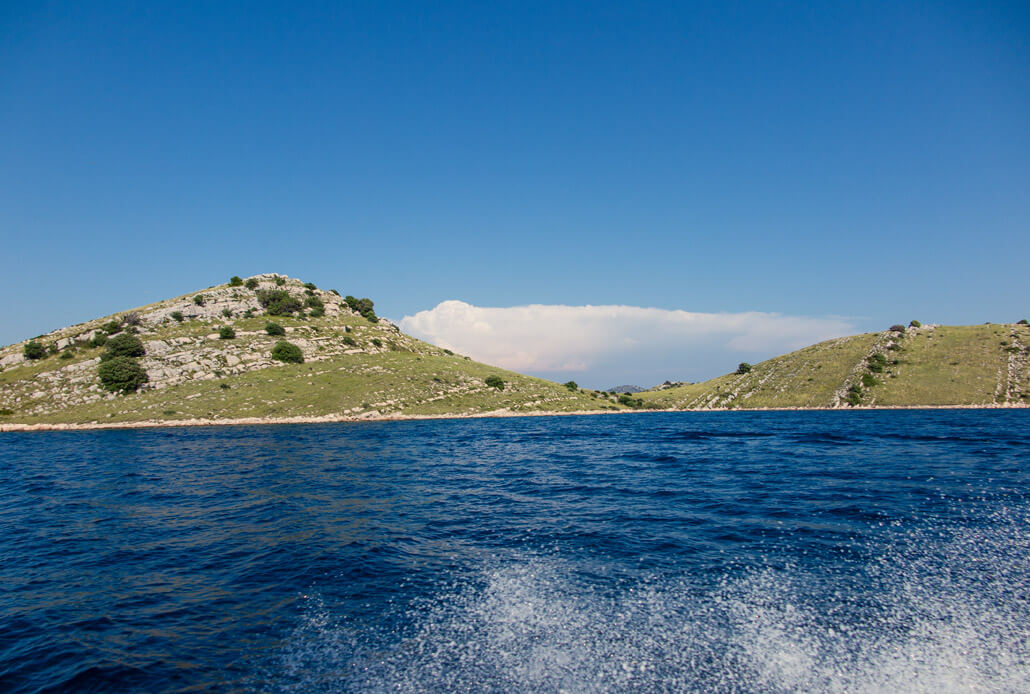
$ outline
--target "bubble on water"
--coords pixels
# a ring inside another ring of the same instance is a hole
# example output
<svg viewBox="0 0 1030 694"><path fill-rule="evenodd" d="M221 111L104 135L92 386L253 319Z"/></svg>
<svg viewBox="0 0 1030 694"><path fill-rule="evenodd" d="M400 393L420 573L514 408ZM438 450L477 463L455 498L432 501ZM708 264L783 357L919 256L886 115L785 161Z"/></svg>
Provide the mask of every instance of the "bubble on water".
<svg viewBox="0 0 1030 694"><path fill-rule="evenodd" d="M827 573L793 567L763 568L736 574L704 589L696 580L653 576L631 581L599 578L597 568L585 562L522 554L490 561L474 575L390 615L381 626L355 626L338 617L319 599L309 599L301 622L282 655L274 688L290 691L617 692L625 691L788 692L1030 692L1030 550L1027 518L1004 514L994 528L934 530L900 533L875 557Z"/></svg>

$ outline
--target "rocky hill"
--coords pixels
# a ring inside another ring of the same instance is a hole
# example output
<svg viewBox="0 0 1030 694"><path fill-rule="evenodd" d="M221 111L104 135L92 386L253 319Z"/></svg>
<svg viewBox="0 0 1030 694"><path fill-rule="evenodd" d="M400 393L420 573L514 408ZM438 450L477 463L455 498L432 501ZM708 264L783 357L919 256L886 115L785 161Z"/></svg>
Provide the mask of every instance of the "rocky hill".
<svg viewBox="0 0 1030 694"><path fill-rule="evenodd" d="M989 324L973 326L900 325L883 332L862 334L823 342L755 365L742 364L736 372L701 383L668 385L635 395L645 407L684 409L901 407L936 406L1030 406L1030 326L1022 322L1014 324Z"/></svg>
<svg viewBox="0 0 1030 694"><path fill-rule="evenodd" d="M398 327L374 315L371 301L346 297L282 275L266 274L231 282L70 327L0 349L0 425L41 423L107 424L193 420L218 421L234 419L367 418L401 415L429 415L621 409L624 405L601 393L578 390L481 364L405 335ZM281 341L294 347L276 348Z"/></svg>

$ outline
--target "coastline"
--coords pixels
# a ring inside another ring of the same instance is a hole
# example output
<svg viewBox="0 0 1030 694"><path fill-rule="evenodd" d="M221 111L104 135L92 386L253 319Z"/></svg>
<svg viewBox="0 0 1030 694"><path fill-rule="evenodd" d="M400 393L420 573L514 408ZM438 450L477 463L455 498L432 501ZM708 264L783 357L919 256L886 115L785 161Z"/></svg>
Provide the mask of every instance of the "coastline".
<svg viewBox="0 0 1030 694"><path fill-rule="evenodd" d="M334 415L269 418L256 417L215 419L203 418L180 420L143 420L134 422L41 423L31 424L10 422L0 424L0 433L59 431L79 431L113 429L141 429L175 427L234 426L407 421L458 419L614 415L648 413L749 412L808 411L817 412L878 411L882 410L1027 409L1030 405L1022 403L1000 404L921 405L905 406L875 406L839 408L821 407L743 408L714 408L701 410L655 409L552 411L515 412L508 410L499 410L470 414L396 414L384 415L374 414L354 416Z"/></svg>

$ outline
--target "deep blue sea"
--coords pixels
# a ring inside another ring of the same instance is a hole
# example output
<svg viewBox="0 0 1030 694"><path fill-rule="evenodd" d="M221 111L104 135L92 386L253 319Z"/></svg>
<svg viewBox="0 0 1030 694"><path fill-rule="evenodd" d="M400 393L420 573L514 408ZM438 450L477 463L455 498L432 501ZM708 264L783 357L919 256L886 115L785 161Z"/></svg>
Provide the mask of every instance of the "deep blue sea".
<svg viewBox="0 0 1030 694"><path fill-rule="evenodd" d="M949 411L646 413L628 415L0 434L0 691L539 692L873 692L1030 691L1030 411Z"/></svg>

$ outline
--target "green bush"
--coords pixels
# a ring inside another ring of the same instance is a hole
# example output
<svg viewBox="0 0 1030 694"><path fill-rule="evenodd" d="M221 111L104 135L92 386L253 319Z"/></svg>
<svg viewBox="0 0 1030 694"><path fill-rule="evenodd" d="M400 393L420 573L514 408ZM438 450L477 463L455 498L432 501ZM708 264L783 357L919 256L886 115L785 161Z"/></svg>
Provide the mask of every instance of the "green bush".
<svg viewBox="0 0 1030 694"><path fill-rule="evenodd" d="M349 308L373 323L378 323L378 318L374 312L374 302L370 299L366 298L358 299L349 295L343 299Z"/></svg>
<svg viewBox="0 0 1030 694"><path fill-rule="evenodd" d="M226 318L231 318L233 314L232 315L232 311L228 308L223 308L221 312L221 315Z"/></svg>
<svg viewBox="0 0 1030 694"><path fill-rule="evenodd" d="M880 384L880 381L875 378L871 373L867 373L862 375L861 380L862 385L867 388L873 387Z"/></svg>
<svg viewBox="0 0 1030 694"><path fill-rule="evenodd" d="M574 392L578 391L578 384L574 381L571 380L563 384L569 391Z"/></svg>
<svg viewBox="0 0 1030 694"><path fill-rule="evenodd" d="M113 335L121 332L122 328L122 323L117 320L112 320L102 326L102 329L109 335Z"/></svg>
<svg viewBox="0 0 1030 694"><path fill-rule="evenodd" d="M44 346L40 343L34 340L25 344L23 350L23 354L27 359L34 360L44 359L47 356L47 352Z"/></svg>
<svg viewBox="0 0 1030 694"><path fill-rule="evenodd" d="M97 331L94 335L89 344L95 348L103 347L108 340L108 336L105 332Z"/></svg>
<svg viewBox="0 0 1030 694"><path fill-rule="evenodd" d="M312 308L309 314L312 317L322 317L326 314L324 308L320 307L315 307L317 308Z"/></svg>
<svg viewBox="0 0 1030 694"><path fill-rule="evenodd" d="M285 335L285 331L283 327L276 323L272 322L268 322L265 327L267 334L271 336L281 336Z"/></svg>
<svg viewBox="0 0 1030 694"><path fill-rule="evenodd" d="M271 358L288 363L304 363L303 351L296 345L282 339L274 345L271 352Z"/></svg>
<svg viewBox="0 0 1030 694"><path fill-rule="evenodd" d="M109 391L133 392L149 380L146 372L136 359L126 356L117 356L102 362L98 368L98 373L102 386Z"/></svg>
<svg viewBox="0 0 1030 694"><path fill-rule="evenodd" d="M276 276L274 279L274 282L276 286L283 286L287 283L285 278L280 276Z"/></svg>
<svg viewBox="0 0 1030 694"><path fill-rule="evenodd" d="M14 410L9 408L0 408L0 416L9 416L14 414Z"/></svg>
<svg viewBox="0 0 1030 694"><path fill-rule="evenodd" d="M129 312L122 317L122 324L130 326L138 326L142 324L142 318L139 313L135 312Z"/></svg>
<svg viewBox="0 0 1030 694"><path fill-rule="evenodd" d="M317 289L317 287L314 283L308 282L307 282L303 284L304 288L313 291Z"/></svg>
<svg viewBox="0 0 1030 694"><path fill-rule="evenodd" d="M229 390L230 388L229 384L222 382L224 383L220 383L219 388L225 390Z"/></svg>
<svg viewBox="0 0 1030 694"><path fill-rule="evenodd" d="M194 304L200 306L204 306L207 298L203 294L199 294L195 296L194 295L193 300Z"/></svg>
<svg viewBox="0 0 1030 694"><path fill-rule="evenodd" d="M381 340L377 338L372 338L371 342L374 346L378 348L382 347L382 342Z"/></svg>
<svg viewBox="0 0 1030 694"><path fill-rule="evenodd" d="M353 347L357 346L356 342L353 338L346 334L342 339L343 344Z"/></svg>
<svg viewBox="0 0 1030 694"><path fill-rule="evenodd" d="M173 320L180 323L184 321L184 314L180 311L174 311L169 315Z"/></svg>
<svg viewBox="0 0 1030 694"><path fill-rule="evenodd" d="M308 296L304 303L305 306L309 308L324 308L324 304L322 300L316 296Z"/></svg>
<svg viewBox="0 0 1030 694"><path fill-rule="evenodd" d="M904 325L898 324L890 326L889 330L894 332L901 333L905 333L906 329Z"/></svg>
<svg viewBox="0 0 1030 694"><path fill-rule="evenodd" d="M219 338L223 340L234 339L236 336L235 330L230 326L222 326L219 330Z"/></svg>
<svg viewBox="0 0 1030 694"><path fill-rule="evenodd" d="M106 361L121 357L137 357L145 355L145 349L140 339L134 335L128 334L120 334L109 339L106 344L106 349L104 353L101 357L101 361Z"/></svg>
<svg viewBox="0 0 1030 694"><path fill-rule="evenodd" d="M74 352L70 350L65 350L60 354L60 358L66 360L74 358Z"/></svg>
<svg viewBox="0 0 1030 694"><path fill-rule="evenodd" d="M1020 320L1016 323L1019 325L1026 325L1030 324L1030 320L1024 318Z"/></svg>
<svg viewBox="0 0 1030 694"><path fill-rule="evenodd" d="M338 296L340 296L340 292L336 289L331 289L330 292L335 295Z"/></svg>
<svg viewBox="0 0 1030 694"><path fill-rule="evenodd" d="M229 287L236 287L243 286L244 283L242 278L238 276L232 276L229 282Z"/></svg>
<svg viewBox="0 0 1030 694"><path fill-rule="evenodd" d="M921 322L917 320L911 320L909 326L914 328L918 328L922 326Z"/></svg>
<svg viewBox="0 0 1030 694"><path fill-rule="evenodd" d="M505 382L499 376L495 375L490 375L485 380L485 384L489 387L495 388L500 391L503 391L505 387Z"/></svg>
<svg viewBox="0 0 1030 694"><path fill-rule="evenodd" d="M285 290L262 290L257 292L257 297L259 302L269 315L289 315L301 310L301 302L296 298L291 295Z"/></svg>
<svg viewBox="0 0 1030 694"><path fill-rule="evenodd" d="M742 375L751 372L752 368L753 368L751 364L746 362L741 362L738 366L734 374Z"/></svg>
<svg viewBox="0 0 1030 694"><path fill-rule="evenodd" d="M251 289L251 290L256 289L259 285L259 281L253 277L246 280L245 283L246 288Z"/></svg>

